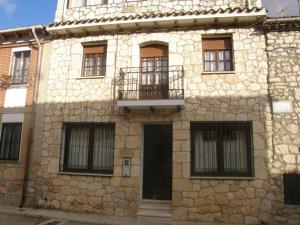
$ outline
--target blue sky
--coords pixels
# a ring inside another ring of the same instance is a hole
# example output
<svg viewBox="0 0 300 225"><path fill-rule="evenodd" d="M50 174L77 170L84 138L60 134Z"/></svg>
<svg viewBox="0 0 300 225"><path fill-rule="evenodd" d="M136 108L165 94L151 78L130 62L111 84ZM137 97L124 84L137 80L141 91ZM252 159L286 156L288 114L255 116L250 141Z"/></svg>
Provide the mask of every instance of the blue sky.
<svg viewBox="0 0 300 225"><path fill-rule="evenodd" d="M46 24L54 21L55 9L57 0L0 0L0 29L12 28L16 27L32 25L41 24Z"/></svg>
<svg viewBox="0 0 300 225"><path fill-rule="evenodd" d="M0 0L0 29L12 28L16 27L32 25L41 24L46 24L54 21L54 17L56 5L57 0ZM270 16L299 15L299 5L298 0L262 0L264 6L268 8Z"/></svg>

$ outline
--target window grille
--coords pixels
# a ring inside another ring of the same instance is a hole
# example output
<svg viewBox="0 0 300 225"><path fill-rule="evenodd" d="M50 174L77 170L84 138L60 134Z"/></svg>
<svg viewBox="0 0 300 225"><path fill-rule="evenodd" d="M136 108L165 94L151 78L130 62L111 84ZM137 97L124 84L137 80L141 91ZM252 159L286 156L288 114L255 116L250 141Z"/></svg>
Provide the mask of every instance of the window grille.
<svg viewBox="0 0 300 225"><path fill-rule="evenodd" d="M86 172L99 172L103 173L112 174L113 170L114 145L115 129L113 124L66 124L64 127L65 133L64 146L65 144L64 155L63 171Z"/></svg>
<svg viewBox="0 0 300 225"><path fill-rule="evenodd" d="M247 122L243 123L236 122L232 123L223 122L221 123L192 123L191 128L192 160L192 170L191 172L193 176L237 176L252 176L252 159L251 128L251 124Z"/></svg>

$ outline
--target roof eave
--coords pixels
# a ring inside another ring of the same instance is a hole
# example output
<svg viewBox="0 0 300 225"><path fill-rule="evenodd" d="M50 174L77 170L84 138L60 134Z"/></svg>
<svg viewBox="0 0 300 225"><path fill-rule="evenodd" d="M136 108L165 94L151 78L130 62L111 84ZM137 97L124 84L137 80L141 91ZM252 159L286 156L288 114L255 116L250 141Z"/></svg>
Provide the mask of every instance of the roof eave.
<svg viewBox="0 0 300 225"><path fill-rule="evenodd" d="M100 31L105 31L124 30L136 28L141 29L153 28L153 26L165 28L172 27L176 26L176 27L192 25L210 25L219 24L217 25L252 23L257 22L258 20L266 17L266 11L267 10L263 9L258 12L253 12L249 13L245 12L241 13L219 14L193 15L175 16L156 18L136 19L104 22L80 23L69 25L59 26L47 27L47 30L50 34L57 35L76 34L93 32Z"/></svg>
<svg viewBox="0 0 300 225"><path fill-rule="evenodd" d="M4 30L0 30L0 42L4 42L8 40L15 39L22 39L25 37L32 36L33 38L32 29L35 29L37 33L47 34L46 27L42 25L35 25L37 26L24 27L9 29Z"/></svg>

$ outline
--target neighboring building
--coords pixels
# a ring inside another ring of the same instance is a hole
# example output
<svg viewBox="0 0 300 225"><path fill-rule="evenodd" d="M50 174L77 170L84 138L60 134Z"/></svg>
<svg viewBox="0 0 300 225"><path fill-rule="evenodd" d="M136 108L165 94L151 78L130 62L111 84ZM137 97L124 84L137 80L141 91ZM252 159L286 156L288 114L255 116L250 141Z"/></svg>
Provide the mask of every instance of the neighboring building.
<svg viewBox="0 0 300 225"><path fill-rule="evenodd" d="M300 17L286 17L284 18L271 18L266 20L265 27L269 67L269 81L270 98L273 108L273 153L269 156L272 161L272 167L270 174L273 180L273 197L275 201L272 205L273 218L279 223L286 224L300 224L300 141L299 136L300 114L300 77ZM284 219L277 215L283 215Z"/></svg>
<svg viewBox="0 0 300 225"><path fill-rule="evenodd" d="M4 204L23 204L22 196L28 191L29 196L28 200L33 201L33 189L29 190L23 191L27 181L26 177L28 173L28 162L30 154L31 144L33 132L33 125L36 117L35 113L39 78L41 69L41 60L46 39L47 33L44 26L34 26L32 27L27 27L0 31L0 69L1 81L0 85L1 127L0 152L0 202Z"/></svg>
<svg viewBox="0 0 300 225"><path fill-rule="evenodd" d="M39 32L51 35L51 42L44 45L39 82L36 99L37 113L31 127L35 126L29 166L29 179L26 183L26 204L78 212L87 212L111 216L125 216L164 221L196 221L247 224L284 224L299 225L299 176L300 170L298 108L299 87L298 83L299 67L299 18L267 19L267 13L259 0L215 0L211 1L181 0L156 0L148 1L116 0L58 0L55 22ZM17 183L16 190L20 191L23 177L15 178L15 168L23 165L20 157L19 163L1 164L4 168L13 167L11 171L3 173L1 202L6 203L18 203L20 194L6 194ZM0 58L1 50L7 44L0 44ZM11 86L1 93L10 92ZM9 31L17 38L22 36ZM5 43L9 32L4 33Z"/></svg>

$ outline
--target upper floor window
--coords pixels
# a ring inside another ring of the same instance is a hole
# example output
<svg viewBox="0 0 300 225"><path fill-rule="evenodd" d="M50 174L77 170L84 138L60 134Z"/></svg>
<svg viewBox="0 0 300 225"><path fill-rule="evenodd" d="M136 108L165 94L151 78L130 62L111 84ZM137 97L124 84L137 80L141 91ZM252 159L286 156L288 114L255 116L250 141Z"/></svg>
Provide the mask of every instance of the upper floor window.
<svg viewBox="0 0 300 225"><path fill-rule="evenodd" d="M252 163L253 159L252 152L251 123L245 122L223 122L207 123L191 123L191 147L192 145L191 160L192 164L191 169L192 176L252 176Z"/></svg>
<svg viewBox="0 0 300 225"><path fill-rule="evenodd" d="M18 160L19 158L19 153L21 137L22 129L22 123L3 123L2 126L1 138L0 147L0 160Z"/></svg>
<svg viewBox="0 0 300 225"><path fill-rule="evenodd" d="M29 70L29 64L31 52L29 51L18 51L13 53L13 60L12 65L11 80L12 84L23 84L27 82Z"/></svg>
<svg viewBox="0 0 300 225"><path fill-rule="evenodd" d="M203 50L204 66L204 70L205 72L226 71L231 71L233 70L232 51L232 43L231 38L204 38L203 41Z"/></svg>
<svg viewBox="0 0 300 225"><path fill-rule="evenodd" d="M97 5L107 4L107 0L69 0L68 6L69 8L82 7Z"/></svg>
<svg viewBox="0 0 300 225"><path fill-rule="evenodd" d="M265 8L267 8L268 12L268 16L273 17L280 17L295 16L300 15L300 4L299 0L262 0L262 3Z"/></svg>
<svg viewBox="0 0 300 225"><path fill-rule="evenodd" d="M102 44L100 45L92 45L84 46L83 68L83 70L82 76L84 77L101 76L105 76L106 74L106 56L107 46L106 44Z"/></svg>
<svg viewBox="0 0 300 225"><path fill-rule="evenodd" d="M71 172L98 172L108 174L113 174L114 145L115 135L115 128L114 124L65 124L65 145L63 163L63 170Z"/></svg>

